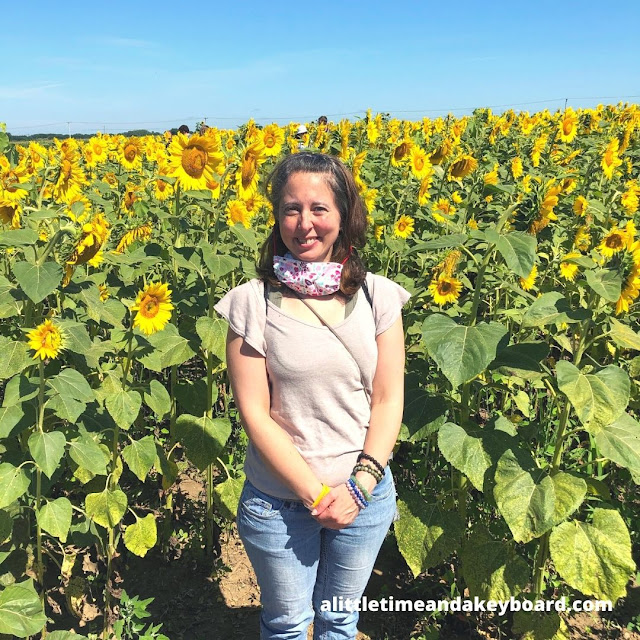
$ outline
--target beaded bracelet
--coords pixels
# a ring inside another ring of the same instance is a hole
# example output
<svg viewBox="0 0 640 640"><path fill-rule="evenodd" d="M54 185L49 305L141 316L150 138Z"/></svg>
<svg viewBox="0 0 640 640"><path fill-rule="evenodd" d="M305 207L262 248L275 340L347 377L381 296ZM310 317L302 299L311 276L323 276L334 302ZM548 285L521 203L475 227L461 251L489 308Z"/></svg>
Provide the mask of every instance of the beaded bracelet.
<svg viewBox="0 0 640 640"><path fill-rule="evenodd" d="M379 472L377 468L373 467L372 465L364 464L358 464L354 465L353 471L353 475L359 471L367 472L375 478L378 483L383 479L383 475Z"/></svg>
<svg viewBox="0 0 640 640"><path fill-rule="evenodd" d="M372 456L363 452L361 452L358 457L358 462L363 459L367 460L373 463L373 464L380 472L380 473L384 475L385 471L383 466Z"/></svg>
<svg viewBox="0 0 640 640"><path fill-rule="evenodd" d="M347 486L352 496L360 508L364 509L368 506L368 502L360 492L356 485L350 477L347 482Z"/></svg>
<svg viewBox="0 0 640 640"><path fill-rule="evenodd" d="M360 480L353 475L352 474L351 478L356 484L359 490L360 488L360 492L364 497L364 498L367 502L371 502L371 494L366 490L364 486Z"/></svg>

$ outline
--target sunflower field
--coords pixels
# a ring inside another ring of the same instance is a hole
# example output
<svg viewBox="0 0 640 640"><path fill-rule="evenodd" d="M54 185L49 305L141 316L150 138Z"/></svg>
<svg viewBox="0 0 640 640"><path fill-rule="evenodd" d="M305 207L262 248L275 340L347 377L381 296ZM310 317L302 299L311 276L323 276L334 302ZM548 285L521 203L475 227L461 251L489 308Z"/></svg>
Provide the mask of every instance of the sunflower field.
<svg viewBox="0 0 640 640"><path fill-rule="evenodd" d="M640 480L640 240L638 233L640 186L640 107L622 104L591 109L496 114L480 108L471 116L402 121L380 114L323 125L309 124L301 144L295 135L298 124L257 126L253 121L231 131L206 126L194 135L130 137L97 134L86 142L70 139L19 146L0 133L0 635L76 640L55 604L58 593L78 620L90 592L100 614L88 628L95 638L128 638L116 613L120 591L113 576L127 555L162 559L171 535L176 481L189 468L206 484L206 513L200 524L202 547L215 556L220 529L233 519L242 483L243 435L225 376L225 324L212 307L231 288L255 276L256 257L274 221L262 185L278 159L303 147L337 155L352 169L370 217L368 241L361 253L370 270L395 280L413 294L404 315L407 355L405 417L392 464L398 487L400 516L392 533L414 578L447 566L446 594L497 600L588 597L616 602L626 597L640 554L638 484ZM520 611L505 621L514 637L568 639L566 620L555 612ZM99 574L91 585L82 571L81 552L94 549ZM161 637L151 625L147 637Z"/></svg>

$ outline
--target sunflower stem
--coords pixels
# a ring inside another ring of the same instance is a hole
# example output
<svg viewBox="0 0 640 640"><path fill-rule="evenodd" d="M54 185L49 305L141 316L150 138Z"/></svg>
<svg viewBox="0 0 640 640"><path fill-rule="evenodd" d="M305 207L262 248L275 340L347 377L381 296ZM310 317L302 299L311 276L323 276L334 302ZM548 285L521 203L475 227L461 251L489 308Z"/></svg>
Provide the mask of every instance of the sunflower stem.
<svg viewBox="0 0 640 640"><path fill-rule="evenodd" d="M37 577L40 588L40 596L41 604L44 611L45 603L45 596L44 575L43 552L42 530L38 518L41 506L42 498L42 473L39 467L36 466L36 525L37 567ZM37 429L40 434L44 433L43 424L44 420L45 398L45 375L44 360L40 358L39 367L39 383L38 406L38 414ZM42 638L46 638L46 624L42 631Z"/></svg>

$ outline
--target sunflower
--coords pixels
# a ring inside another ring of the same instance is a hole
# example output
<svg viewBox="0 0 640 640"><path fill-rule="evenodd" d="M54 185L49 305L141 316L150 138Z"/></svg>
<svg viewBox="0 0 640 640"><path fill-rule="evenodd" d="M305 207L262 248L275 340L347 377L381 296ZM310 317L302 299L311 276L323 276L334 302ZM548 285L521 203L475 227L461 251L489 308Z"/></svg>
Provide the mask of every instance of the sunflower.
<svg viewBox="0 0 640 640"><path fill-rule="evenodd" d="M384 225L375 225L374 228L374 237L377 241L381 241L382 239L383 234L384 230Z"/></svg>
<svg viewBox="0 0 640 640"><path fill-rule="evenodd" d="M537 265L534 265L529 275L525 278L520 277L519 280L521 286L526 292L533 288L534 284L535 284L535 280L538 274Z"/></svg>
<svg viewBox="0 0 640 640"><path fill-rule="evenodd" d="M16 229L20 228L21 225L20 220L20 215L22 211L22 207L19 203L8 200L2 197L2 193L0 190L0 222L6 225L11 225L11 228Z"/></svg>
<svg viewBox="0 0 640 640"><path fill-rule="evenodd" d="M375 203L378 195L378 189L366 189L362 194L362 198L368 213L372 213L375 207Z"/></svg>
<svg viewBox="0 0 640 640"><path fill-rule="evenodd" d="M424 206L428 203L430 198L429 191L432 183L433 177L433 173L429 172L421 181L421 182L418 194L418 203L420 206Z"/></svg>
<svg viewBox="0 0 640 640"><path fill-rule="evenodd" d="M117 155L118 162L126 169L130 171L141 170L143 153L142 144L139 138L135 137L132 137L125 139L124 143L118 148Z"/></svg>
<svg viewBox="0 0 640 640"><path fill-rule="evenodd" d="M257 191L260 176L258 170L259 166L264 162L265 158L264 154L265 146L259 141L249 145L242 154L240 167L236 174L236 182L237 192L240 198L245 199L249 198Z"/></svg>
<svg viewBox="0 0 640 640"><path fill-rule="evenodd" d="M455 302L459 297L462 288L462 284L458 279L441 274L437 278L433 279L429 285L428 289L433 298L435 303L441 306L446 304Z"/></svg>
<svg viewBox="0 0 640 640"><path fill-rule="evenodd" d="M406 140L397 145L394 149L391 156L391 162L392 166L398 167L404 164L408 161L411 150L413 145L410 141Z"/></svg>
<svg viewBox="0 0 640 640"><path fill-rule="evenodd" d="M26 335L29 341L29 347L35 351L33 359L41 358L42 360L49 359L54 359L59 355L60 351L63 347L63 336L59 327L54 324L51 320L47 319L41 324Z"/></svg>
<svg viewBox="0 0 640 640"><path fill-rule="evenodd" d="M134 205L137 201L141 199L141 192L142 190L140 186L132 183L127 183L122 203L126 211L132 214Z"/></svg>
<svg viewBox="0 0 640 640"><path fill-rule="evenodd" d="M545 148L548 140L548 135L543 134L534 141L533 146L531 152L531 156L532 162L534 167L538 167L541 159L541 155Z"/></svg>
<svg viewBox="0 0 640 640"><path fill-rule="evenodd" d="M474 171L475 171L478 165L477 161L472 155L464 154L452 163L449 169L449 179L462 179L469 175Z"/></svg>
<svg viewBox="0 0 640 640"><path fill-rule="evenodd" d="M403 215L395 222L393 230L394 235L401 238L407 238L414 230L414 219L407 215Z"/></svg>
<svg viewBox="0 0 640 640"><path fill-rule="evenodd" d="M277 157L281 152L285 137L284 130L280 128L277 124L269 124L264 127L261 132L261 141L264 146L264 156L271 157Z"/></svg>
<svg viewBox="0 0 640 640"><path fill-rule="evenodd" d="M162 202L166 200L172 196L174 192L173 190L173 186L167 182L159 178L154 181L154 195L157 200Z"/></svg>
<svg viewBox="0 0 640 640"><path fill-rule="evenodd" d="M150 224L145 224L128 231L123 235L113 253L123 254L126 248L136 241L144 241L151 237L152 232L152 228Z"/></svg>
<svg viewBox="0 0 640 640"><path fill-rule="evenodd" d="M110 297L110 294L108 289L106 285L100 284L98 287L100 294L100 299L103 303L104 302Z"/></svg>
<svg viewBox="0 0 640 640"><path fill-rule="evenodd" d="M107 172L102 176L102 180L112 188L114 188L118 186L118 180L116 176L113 172Z"/></svg>
<svg viewBox="0 0 640 640"><path fill-rule="evenodd" d="M522 160L518 155L512 159L511 164L511 172L515 180L522 176L523 172L523 165Z"/></svg>
<svg viewBox="0 0 640 640"><path fill-rule="evenodd" d="M380 132L376 124L373 120L369 120L366 126L366 131L367 137L369 141L372 146L376 142L380 134Z"/></svg>
<svg viewBox="0 0 640 640"><path fill-rule="evenodd" d="M580 195L575 199L573 206L573 211L577 216L584 217L587 211L589 204L585 197Z"/></svg>
<svg viewBox="0 0 640 640"><path fill-rule="evenodd" d="M558 127L559 138L562 142L571 143L576 136L578 129L578 117L571 107L566 109L559 122Z"/></svg>
<svg viewBox="0 0 640 640"><path fill-rule="evenodd" d="M70 203L72 199L82 193L82 186L88 183L84 173L79 164L75 151L70 151L63 155L61 159L58 177L54 185L52 194L55 200L61 202Z"/></svg>
<svg viewBox="0 0 640 640"><path fill-rule="evenodd" d="M97 255L108 236L110 224L105 218L102 213L96 213L89 222L82 225L82 233L69 259L66 261L67 265L73 265L84 264L94 259Z"/></svg>
<svg viewBox="0 0 640 640"><path fill-rule="evenodd" d="M226 208L227 220L227 225L232 226L240 222L245 228L250 228L253 215L249 211L244 200L235 199L229 201Z"/></svg>
<svg viewBox="0 0 640 640"><path fill-rule="evenodd" d="M448 200L444 199L440 199L432 205L432 212L433 216L438 222L443 223L447 218L444 216L451 216L455 213L456 209Z"/></svg>
<svg viewBox="0 0 640 640"><path fill-rule="evenodd" d="M46 162L47 155L47 151L45 147L34 141L29 143L27 152L32 169L36 171L44 167Z"/></svg>
<svg viewBox="0 0 640 640"><path fill-rule="evenodd" d="M627 215L631 216L638 210L639 204L640 187L638 187L636 181L629 181L627 184L627 190L621 196L620 202Z"/></svg>
<svg viewBox="0 0 640 640"><path fill-rule="evenodd" d="M418 179L422 179L432 171L432 169L426 153L423 149L416 145L411 148L410 155L410 165L412 174Z"/></svg>
<svg viewBox="0 0 640 640"><path fill-rule="evenodd" d="M492 170L483 176L483 181L485 185L490 185L494 186L499 182L498 171L498 165L499 164L495 163Z"/></svg>
<svg viewBox="0 0 640 640"><path fill-rule="evenodd" d="M619 157L618 153L619 147L619 142L617 138L612 138L609 143L602 156L601 165L605 178L612 179L615 169L621 165L622 161Z"/></svg>
<svg viewBox="0 0 640 640"><path fill-rule="evenodd" d="M586 225L582 225L576 230L576 234L574 240L574 247L581 251L586 251L589 249L591 242L591 236Z"/></svg>
<svg viewBox="0 0 640 640"><path fill-rule="evenodd" d="M620 229L615 225L605 236L598 247L599 252L606 258L611 258L616 253L626 248L628 243L628 235L626 230Z"/></svg>
<svg viewBox="0 0 640 640"><path fill-rule="evenodd" d="M83 150L88 167L94 167L107 161L108 159L108 146L105 140L99 135L91 138L84 147ZM88 151L91 155L91 161L89 162L87 155Z"/></svg>
<svg viewBox="0 0 640 640"><path fill-rule="evenodd" d="M134 321L134 328L138 328L148 336L163 329L171 317L171 311L174 307L171 303L171 290L168 289L168 285L159 282L150 284L143 290L138 292L137 298L135 303L131 308L132 311L137 311Z"/></svg>
<svg viewBox="0 0 640 640"><path fill-rule="evenodd" d="M188 138L183 133L179 133L172 138L169 148L169 167L171 174L176 176L178 184L184 189L193 189L197 190L206 189L207 181L211 179L218 165L224 160L224 156L214 138L196 134Z"/></svg>
<svg viewBox="0 0 640 640"><path fill-rule="evenodd" d="M442 163L446 159L453 149L453 143L449 140L444 140L441 144L429 157L431 164L438 165Z"/></svg>
<svg viewBox="0 0 640 640"><path fill-rule="evenodd" d="M563 260L560 264L560 274L563 279L573 282L578 271L578 265L573 262L568 262L568 260L574 259L579 257L582 255L577 252L571 252L564 256Z"/></svg>

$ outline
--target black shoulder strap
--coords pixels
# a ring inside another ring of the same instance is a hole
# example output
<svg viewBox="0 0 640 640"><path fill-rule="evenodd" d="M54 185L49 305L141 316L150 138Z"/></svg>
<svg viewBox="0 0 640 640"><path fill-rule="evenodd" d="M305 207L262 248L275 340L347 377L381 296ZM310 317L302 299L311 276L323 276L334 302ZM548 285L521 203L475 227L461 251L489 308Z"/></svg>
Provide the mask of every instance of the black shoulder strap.
<svg viewBox="0 0 640 640"><path fill-rule="evenodd" d="M362 284L362 289L366 299L371 307L372 309L373 307L372 298L367 285L366 279L365 279Z"/></svg>
<svg viewBox="0 0 640 640"><path fill-rule="evenodd" d="M268 297L269 293L268 286L269 286L268 281L264 280L264 286L263 290L264 294L265 308L266 312L268 312Z"/></svg>

